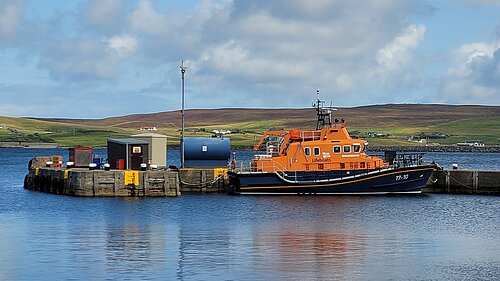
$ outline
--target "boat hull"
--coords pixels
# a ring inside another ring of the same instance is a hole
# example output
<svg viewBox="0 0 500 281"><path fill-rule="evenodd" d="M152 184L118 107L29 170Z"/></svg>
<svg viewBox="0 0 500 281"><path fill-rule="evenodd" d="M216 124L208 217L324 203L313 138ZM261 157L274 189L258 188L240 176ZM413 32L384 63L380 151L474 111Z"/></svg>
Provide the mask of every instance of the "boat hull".
<svg viewBox="0 0 500 281"><path fill-rule="evenodd" d="M297 180L292 180L284 174L280 174L275 172L229 172L230 182L230 192L238 194L376 194L399 193L421 193L434 169L436 165L423 165L409 167L368 171L352 175L344 175L339 177L326 179L316 175L317 180L309 180L305 181ZM312 174L308 174L309 178L313 178Z"/></svg>

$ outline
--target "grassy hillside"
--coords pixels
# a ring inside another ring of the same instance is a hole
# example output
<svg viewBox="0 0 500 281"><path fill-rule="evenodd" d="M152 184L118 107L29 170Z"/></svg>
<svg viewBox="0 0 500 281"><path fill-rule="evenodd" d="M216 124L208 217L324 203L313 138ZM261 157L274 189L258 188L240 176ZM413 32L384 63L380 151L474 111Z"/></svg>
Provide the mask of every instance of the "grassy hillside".
<svg viewBox="0 0 500 281"><path fill-rule="evenodd" d="M467 119L454 121L447 123L434 126L432 129L446 132L450 132L450 137L442 141L443 144L453 144L465 140L482 140L489 144L500 144L500 117L496 117L489 118Z"/></svg>
<svg viewBox="0 0 500 281"><path fill-rule="evenodd" d="M132 131L123 129L97 127L95 126L84 126L59 122L52 122L22 118L0 117L0 125L5 128L0 130L0 141L46 142L56 142L62 146L73 146L77 145L86 146L104 146L107 138L128 137Z"/></svg>
<svg viewBox="0 0 500 281"><path fill-rule="evenodd" d="M379 105L349 108L340 108L335 113L335 118L346 118L351 134L368 139L372 145L423 145L407 140L412 135L429 136L436 132L444 133L448 137L441 139L429 139L432 143L450 144L473 139L482 140L491 145L498 144L500 136L500 106L463 106L441 105ZM140 114L100 119L53 119L0 117L0 137L0 141L11 140L16 137L20 139L39 139L39 141L55 141L64 146L82 145L105 146L107 138L127 137L134 134L143 133L137 129L144 126L157 126L158 133L167 135L169 144L174 145L179 144L179 132L181 115L179 111L146 114ZM313 129L315 125L315 109L197 109L185 111L187 136L210 136L212 130L224 129L233 131L237 130L239 133L229 135L234 146L250 146L259 139L261 134L270 128L297 129ZM388 136L373 138L368 138L371 131Z"/></svg>

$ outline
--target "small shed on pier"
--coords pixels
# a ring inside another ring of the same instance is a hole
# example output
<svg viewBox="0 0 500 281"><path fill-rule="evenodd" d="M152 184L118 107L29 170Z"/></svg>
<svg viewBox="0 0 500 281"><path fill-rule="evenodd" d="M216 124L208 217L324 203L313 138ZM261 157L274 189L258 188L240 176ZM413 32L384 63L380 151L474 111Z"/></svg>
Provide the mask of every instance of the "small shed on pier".
<svg viewBox="0 0 500 281"><path fill-rule="evenodd" d="M111 169L125 169L140 170L142 163L148 163L149 144L147 141L131 138L125 138L123 139L108 139L107 144L108 161Z"/></svg>

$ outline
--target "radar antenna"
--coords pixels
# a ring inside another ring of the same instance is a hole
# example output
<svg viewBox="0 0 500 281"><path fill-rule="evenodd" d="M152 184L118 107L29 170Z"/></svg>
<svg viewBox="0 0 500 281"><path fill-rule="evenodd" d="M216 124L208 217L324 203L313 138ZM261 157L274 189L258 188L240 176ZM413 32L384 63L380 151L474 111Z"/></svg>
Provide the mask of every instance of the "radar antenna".
<svg viewBox="0 0 500 281"><path fill-rule="evenodd" d="M325 101L321 100L320 97L320 91L318 88L317 93L317 99L315 103L313 103L313 107L316 109L317 115L317 124L316 129L319 130L323 128L327 128L332 126L332 111L333 111L337 110L332 107L332 106L328 107L324 107Z"/></svg>

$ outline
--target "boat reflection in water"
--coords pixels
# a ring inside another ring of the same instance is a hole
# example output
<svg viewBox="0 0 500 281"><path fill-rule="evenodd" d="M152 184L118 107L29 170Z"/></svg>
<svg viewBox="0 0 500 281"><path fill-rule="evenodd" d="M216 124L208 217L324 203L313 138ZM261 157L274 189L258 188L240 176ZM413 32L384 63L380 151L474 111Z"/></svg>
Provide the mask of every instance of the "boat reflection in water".
<svg viewBox="0 0 500 281"><path fill-rule="evenodd" d="M264 232L257 234L256 248L264 248L271 244L276 243L278 247L273 247L274 253L267 253L268 259L262 260L254 265L266 268L273 268L292 276L307 274L312 278L328 276L335 279L346 275L353 276L352 272L359 266L363 259L366 240L363 235L354 235L343 233L338 233L323 231L318 232L304 229L302 230L284 228L281 232L271 234Z"/></svg>
<svg viewBox="0 0 500 281"><path fill-rule="evenodd" d="M0 280L49 280L55 279L116 280L146 280L150 279L183 280L419 280L479 279L492 280L498 271L497 204L492 197L481 197L438 195L356 196L260 196L192 195L169 199L164 198L132 200L114 198L94 200L79 199L27 193L54 207L40 214L38 206L31 208L29 219L5 213L0 219L4 236L0 248L10 255L0 255ZM72 211L72 218L60 219L61 213ZM53 211L56 206L63 210L60 214Z"/></svg>

